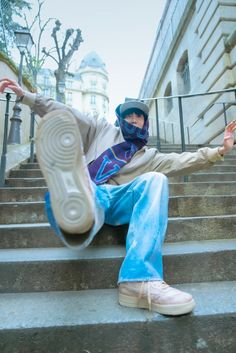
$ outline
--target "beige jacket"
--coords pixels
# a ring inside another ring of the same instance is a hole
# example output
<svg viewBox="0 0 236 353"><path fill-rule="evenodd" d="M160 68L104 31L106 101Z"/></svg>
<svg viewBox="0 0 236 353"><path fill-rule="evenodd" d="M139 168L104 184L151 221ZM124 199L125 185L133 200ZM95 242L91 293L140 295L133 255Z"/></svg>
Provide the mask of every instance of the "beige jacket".
<svg viewBox="0 0 236 353"><path fill-rule="evenodd" d="M126 183L132 180L137 176L150 171L161 172L167 176L186 175L192 172L210 167L217 161L224 159L218 152L218 148L209 148L205 147L200 149L195 152L173 153L164 154L158 152L157 148L149 148L145 146L136 153L128 164L121 168L120 172L114 176L109 181L110 184L121 184ZM56 109L69 110L76 117L84 145L84 151L86 158L88 164L95 159L108 148L116 144L123 142L124 140L121 130L108 122L106 119L96 119L92 116L88 114L83 114L76 110L53 100L37 94L26 92L22 102L28 105L33 109L35 113L42 117L47 113Z"/></svg>

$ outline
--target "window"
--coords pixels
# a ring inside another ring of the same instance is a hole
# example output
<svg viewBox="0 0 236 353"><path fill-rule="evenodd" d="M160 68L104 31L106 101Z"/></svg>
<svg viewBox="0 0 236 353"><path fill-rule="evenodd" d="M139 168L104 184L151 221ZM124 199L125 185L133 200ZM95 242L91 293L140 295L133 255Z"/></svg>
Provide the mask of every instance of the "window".
<svg viewBox="0 0 236 353"><path fill-rule="evenodd" d="M90 101L91 105L95 105L96 103L96 96L95 95L91 95L91 97Z"/></svg>
<svg viewBox="0 0 236 353"><path fill-rule="evenodd" d="M167 99L165 99L164 104L165 115L168 115L169 114L173 107L173 99L171 98ZM167 85L164 95L165 97L172 96L172 85L170 81Z"/></svg>
<svg viewBox="0 0 236 353"><path fill-rule="evenodd" d="M106 98L103 98L103 107L102 105L104 113L106 113L107 109L107 102Z"/></svg>
<svg viewBox="0 0 236 353"><path fill-rule="evenodd" d="M90 84L91 82L91 88L94 89L96 88L97 82L96 80L91 80Z"/></svg>
<svg viewBox="0 0 236 353"><path fill-rule="evenodd" d="M67 82L66 80L66 85L67 89L72 89L72 85L73 81L72 80L68 80Z"/></svg>
<svg viewBox="0 0 236 353"><path fill-rule="evenodd" d="M50 89L49 88L45 88L44 91L44 95L46 96L50 96Z"/></svg>
<svg viewBox="0 0 236 353"><path fill-rule="evenodd" d="M187 49L183 54L179 62L177 69L177 74L178 88L178 92L181 94L185 94L189 93L191 89L190 74L189 65L188 54Z"/></svg>
<svg viewBox="0 0 236 353"><path fill-rule="evenodd" d="M67 92L67 104L72 105L72 92Z"/></svg>
<svg viewBox="0 0 236 353"><path fill-rule="evenodd" d="M48 76L44 76L44 85L47 86L49 85L49 77Z"/></svg>
<svg viewBox="0 0 236 353"><path fill-rule="evenodd" d="M103 98L103 107L106 107L107 103L107 99L105 98Z"/></svg>

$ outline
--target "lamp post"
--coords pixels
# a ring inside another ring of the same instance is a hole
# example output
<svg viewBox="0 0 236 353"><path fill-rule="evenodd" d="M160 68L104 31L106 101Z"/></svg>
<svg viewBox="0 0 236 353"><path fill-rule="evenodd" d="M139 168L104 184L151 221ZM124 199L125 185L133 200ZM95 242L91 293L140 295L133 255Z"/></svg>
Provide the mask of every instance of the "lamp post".
<svg viewBox="0 0 236 353"><path fill-rule="evenodd" d="M27 50L29 52L31 48L34 43L30 32L26 29L15 30L15 36L17 48L19 49L20 53L20 62L18 74L18 81L19 85L22 85L22 80L23 62L24 56ZM8 138L8 144L19 144L20 142L20 125L22 121L20 117L21 109L22 111L20 104L21 99L17 97L13 109L13 115L11 119L10 118L11 122L10 130Z"/></svg>

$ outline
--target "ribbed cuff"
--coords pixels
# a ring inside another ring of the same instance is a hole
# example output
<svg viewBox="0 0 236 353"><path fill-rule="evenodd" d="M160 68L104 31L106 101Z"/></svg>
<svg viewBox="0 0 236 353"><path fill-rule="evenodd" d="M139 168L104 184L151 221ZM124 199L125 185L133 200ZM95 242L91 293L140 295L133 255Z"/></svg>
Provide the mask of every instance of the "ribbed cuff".
<svg viewBox="0 0 236 353"><path fill-rule="evenodd" d="M208 157L211 162L215 162L219 160L223 160L222 161L224 160L224 156L222 156L219 152L219 147L215 147L217 148L213 148L209 149L208 153L209 155L209 157Z"/></svg>
<svg viewBox="0 0 236 353"><path fill-rule="evenodd" d="M23 104L27 105L31 108L33 108L34 105L36 100L36 93L33 93L25 91L24 94L22 101Z"/></svg>

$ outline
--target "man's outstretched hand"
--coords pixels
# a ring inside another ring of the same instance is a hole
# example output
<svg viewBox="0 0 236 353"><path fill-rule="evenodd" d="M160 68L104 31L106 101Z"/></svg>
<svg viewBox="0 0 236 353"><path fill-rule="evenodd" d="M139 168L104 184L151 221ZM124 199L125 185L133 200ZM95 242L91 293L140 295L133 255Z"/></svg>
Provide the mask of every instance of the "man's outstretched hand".
<svg viewBox="0 0 236 353"><path fill-rule="evenodd" d="M16 81L8 79L9 78L4 78L0 79L0 93L3 93L6 88L8 88L12 90L19 98L24 96L24 90L22 88Z"/></svg>
<svg viewBox="0 0 236 353"><path fill-rule="evenodd" d="M225 154L229 153L232 149L234 145L235 138L234 137L234 133L236 129L236 120L232 120L225 128L224 135L223 146L219 147L219 152L222 156Z"/></svg>

